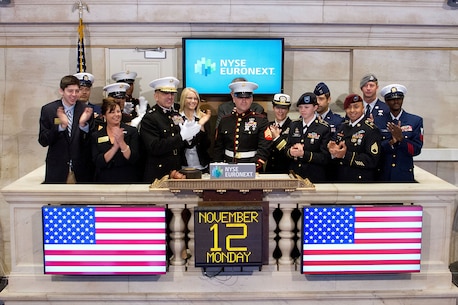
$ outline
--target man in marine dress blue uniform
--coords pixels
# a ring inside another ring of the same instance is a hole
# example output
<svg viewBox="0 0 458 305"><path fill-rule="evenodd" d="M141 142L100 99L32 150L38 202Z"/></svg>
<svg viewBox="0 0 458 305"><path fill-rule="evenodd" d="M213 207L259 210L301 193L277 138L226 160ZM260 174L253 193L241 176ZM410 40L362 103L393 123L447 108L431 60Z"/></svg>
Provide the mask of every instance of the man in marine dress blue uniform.
<svg viewBox="0 0 458 305"><path fill-rule="evenodd" d="M126 83L130 85L126 90L126 101L123 109L121 109L125 115L125 116L130 118L129 122L137 116L136 108L139 104L139 99L132 96L135 86L135 80L137 76L137 72L127 71L122 71L112 75L111 77L115 82L120 83Z"/></svg>
<svg viewBox="0 0 458 305"><path fill-rule="evenodd" d="M218 128L220 122L222 117L228 115L232 113L235 107L235 104L234 99L235 101L234 92L232 91L230 92L231 98L231 100L223 103L218 106L216 124L216 128ZM259 104L255 102L254 101L251 105L251 110L256 111L254 112L265 114L264 108ZM243 77L235 77L231 82L232 83L245 81L246 83L247 79Z"/></svg>
<svg viewBox="0 0 458 305"><path fill-rule="evenodd" d="M269 157L271 141L271 133L269 127L269 123L266 115L255 112L251 108L253 101L253 91L259 87L256 83L244 81L230 83L229 87L233 93L235 107L231 113L222 117L216 131L216 137L214 151L214 161L218 162L235 163L255 163L257 172L263 168Z"/></svg>
<svg viewBox="0 0 458 305"><path fill-rule="evenodd" d="M407 92L406 86L398 84L390 84L381 90L380 95L384 97L385 103L390 107L390 120L387 126L388 132L385 132L385 136L382 142L382 181L401 182L414 182L414 166L413 157L420 154L423 144L423 119L419 116L408 113L402 108L404 99Z"/></svg>
<svg viewBox="0 0 458 305"><path fill-rule="evenodd" d="M126 101L127 96L126 93L130 85L127 83L118 82L120 83L116 83L110 84L104 87L103 90L107 92L107 97L115 99L113 100L119 104L120 104L121 110L124 109ZM125 123L130 123L132 119L132 117L128 114L124 112L122 112L122 122Z"/></svg>
<svg viewBox="0 0 458 305"><path fill-rule="evenodd" d="M142 119L139 132L141 139L146 150L146 160L143 181L149 183L153 182L156 179L160 179L166 175L170 175L172 171L179 171L181 168L181 162L182 158L181 153L185 140L191 140L200 130L200 124L189 125L185 123L182 117L174 106L174 101L177 91L179 80L174 77L165 77L151 81L149 85L154 89L154 98L156 103Z"/></svg>

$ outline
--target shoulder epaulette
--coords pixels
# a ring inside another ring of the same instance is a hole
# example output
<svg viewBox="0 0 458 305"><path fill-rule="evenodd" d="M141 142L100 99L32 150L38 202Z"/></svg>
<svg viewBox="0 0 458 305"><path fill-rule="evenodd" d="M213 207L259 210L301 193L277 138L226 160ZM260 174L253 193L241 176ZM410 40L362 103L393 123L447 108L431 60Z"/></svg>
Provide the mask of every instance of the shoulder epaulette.
<svg viewBox="0 0 458 305"><path fill-rule="evenodd" d="M221 118L222 119L228 117L234 116L234 114L236 113L232 112L231 113L223 115Z"/></svg>
<svg viewBox="0 0 458 305"><path fill-rule="evenodd" d="M267 117L266 114L260 113L254 111L253 110L251 114L254 116L259 117Z"/></svg>

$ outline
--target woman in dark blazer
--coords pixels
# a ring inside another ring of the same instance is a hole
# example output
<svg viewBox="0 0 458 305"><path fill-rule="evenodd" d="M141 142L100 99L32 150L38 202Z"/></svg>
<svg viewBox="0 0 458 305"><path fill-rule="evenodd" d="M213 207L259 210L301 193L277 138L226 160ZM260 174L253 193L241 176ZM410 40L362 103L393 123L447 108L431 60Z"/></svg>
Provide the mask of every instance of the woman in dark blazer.
<svg viewBox="0 0 458 305"><path fill-rule="evenodd" d="M92 150L93 160L96 167L95 182L100 183L130 183L139 182L140 178L137 163L139 159L139 137L137 129L122 122L122 111L119 104L113 101L105 100L102 106L102 114L107 123L99 130L92 134Z"/></svg>

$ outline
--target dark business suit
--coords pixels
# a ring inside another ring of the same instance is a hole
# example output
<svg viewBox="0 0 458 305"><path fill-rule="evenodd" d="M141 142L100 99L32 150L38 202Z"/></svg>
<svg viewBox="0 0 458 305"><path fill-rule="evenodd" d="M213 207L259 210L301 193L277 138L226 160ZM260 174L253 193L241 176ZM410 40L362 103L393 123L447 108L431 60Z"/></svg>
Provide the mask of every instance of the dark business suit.
<svg viewBox="0 0 458 305"><path fill-rule="evenodd" d="M180 128L178 118L182 119L178 112L165 113L160 106L156 104L151 109L142 119L140 127L140 136L146 151L146 161L143 181L150 183L167 175L173 170L181 170L181 152L184 143L180 134Z"/></svg>
<svg viewBox="0 0 458 305"><path fill-rule="evenodd" d="M91 150L90 133L93 127L93 116L88 120L89 128L89 134L79 128L79 119L87 106L85 103L78 101L74 106L72 130L72 136L70 137L67 130L59 131L59 127L60 121L57 116L57 111L58 107L63 107L62 100L57 100L44 105L41 110L39 138L38 141L44 147L48 147L46 159L46 173L44 183L65 183L69 172L69 162L72 161L72 166L77 183L88 183L93 181L94 167L92 163Z"/></svg>
<svg viewBox="0 0 458 305"><path fill-rule="evenodd" d="M137 163L139 159L139 139L138 130L134 127L121 123L120 127L124 129L124 140L130 148L131 154L129 160L126 159L119 148L112 159L108 162L105 161L104 154L111 149L113 145L108 137L106 126L98 131L92 134L92 153L93 159L96 169L95 182L114 183L129 183L140 182L138 171Z"/></svg>

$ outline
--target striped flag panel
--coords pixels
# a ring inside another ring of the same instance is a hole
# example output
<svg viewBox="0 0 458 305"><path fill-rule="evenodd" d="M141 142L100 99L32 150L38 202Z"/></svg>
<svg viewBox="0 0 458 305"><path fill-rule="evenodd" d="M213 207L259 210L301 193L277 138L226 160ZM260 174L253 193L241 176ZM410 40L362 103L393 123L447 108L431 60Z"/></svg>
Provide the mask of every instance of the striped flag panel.
<svg viewBox="0 0 458 305"><path fill-rule="evenodd" d="M49 274L121 274L125 275L144 274L164 274L166 270L166 227L165 208L159 207L117 207L99 206L95 207L77 206L43 206L42 209L43 225L44 261L44 273Z"/></svg>
<svg viewBox="0 0 458 305"><path fill-rule="evenodd" d="M364 273L407 273L420 272L422 220L422 206L360 206L354 207L329 206L325 207L303 207L302 250L302 274L341 274Z"/></svg>

